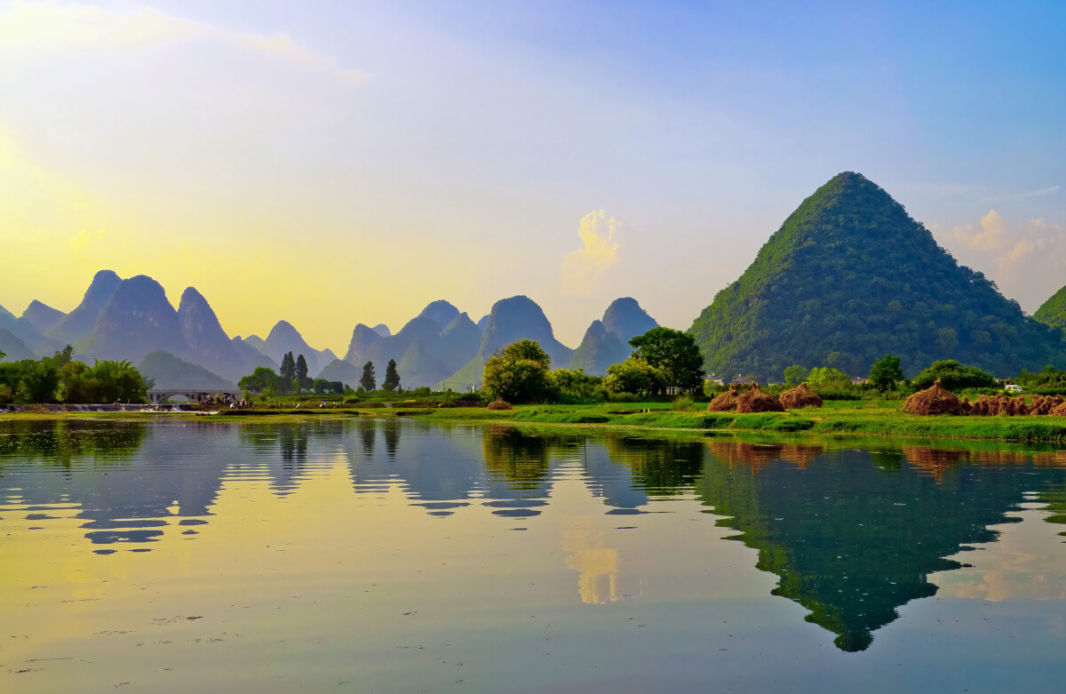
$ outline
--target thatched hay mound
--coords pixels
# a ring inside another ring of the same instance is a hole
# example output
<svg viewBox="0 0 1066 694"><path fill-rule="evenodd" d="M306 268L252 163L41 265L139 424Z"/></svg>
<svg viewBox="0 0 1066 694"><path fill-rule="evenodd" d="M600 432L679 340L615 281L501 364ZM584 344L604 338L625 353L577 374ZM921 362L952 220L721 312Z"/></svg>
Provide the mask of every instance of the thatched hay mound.
<svg viewBox="0 0 1066 694"><path fill-rule="evenodd" d="M509 410L513 409L512 405L506 401L501 398L497 398L497 399L491 402L487 407L488 410Z"/></svg>
<svg viewBox="0 0 1066 694"><path fill-rule="evenodd" d="M1066 417L1066 402L1062 402L1057 405L1050 410L1049 415L1059 417Z"/></svg>
<svg viewBox="0 0 1066 694"><path fill-rule="evenodd" d="M781 404L787 409L798 409L810 407L820 408L823 404L822 399L810 389L807 383L803 382L799 386L783 392L780 397Z"/></svg>
<svg viewBox="0 0 1066 694"><path fill-rule="evenodd" d="M903 403L902 410L907 413L919 415L927 415L959 414L961 410L961 402L955 395L943 388L938 378L930 388L915 393L907 398Z"/></svg>
<svg viewBox="0 0 1066 694"><path fill-rule="evenodd" d="M708 406L708 411L713 412L732 411L737 409L737 401L739 397L736 384L730 384L728 391L719 395L711 400Z"/></svg>
<svg viewBox="0 0 1066 694"><path fill-rule="evenodd" d="M777 397L760 389L757 383L753 383L751 390L741 395L737 400L737 413L783 412L785 408Z"/></svg>

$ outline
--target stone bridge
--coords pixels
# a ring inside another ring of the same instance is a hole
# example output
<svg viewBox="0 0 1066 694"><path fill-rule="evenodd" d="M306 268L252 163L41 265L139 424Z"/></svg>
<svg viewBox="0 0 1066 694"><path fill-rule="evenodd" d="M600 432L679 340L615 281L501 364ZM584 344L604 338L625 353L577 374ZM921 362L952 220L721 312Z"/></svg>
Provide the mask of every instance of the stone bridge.
<svg viewBox="0 0 1066 694"><path fill-rule="evenodd" d="M242 391L235 389L183 389L179 388L169 389L153 389L148 390L148 398L150 402L157 405L162 403L171 397L182 396L193 402L219 398L226 400L239 401L242 396Z"/></svg>

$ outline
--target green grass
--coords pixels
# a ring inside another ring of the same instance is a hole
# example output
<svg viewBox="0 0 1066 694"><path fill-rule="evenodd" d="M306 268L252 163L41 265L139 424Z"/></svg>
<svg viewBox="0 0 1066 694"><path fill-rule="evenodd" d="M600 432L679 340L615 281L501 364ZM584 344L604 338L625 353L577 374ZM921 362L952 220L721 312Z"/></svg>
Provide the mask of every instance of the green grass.
<svg viewBox="0 0 1066 694"><path fill-rule="evenodd" d="M519 405L512 410L490 411L483 407L437 407L435 403L417 402L393 402L391 408L375 403L357 403L335 408L285 407L251 410L224 410L207 417L231 420L270 418L271 420L328 416L369 417L416 416L438 421L505 422L539 425L582 425L704 431L764 432L768 434L795 434L802 437L852 435L915 439L964 439L1032 442L1066 442L1066 418L1043 416L996 417L918 416L901 413L898 401L827 401L824 408L798 410L782 413L744 414L673 410L671 402L603 403L580 405ZM0 419L95 419L198 418L206 415L194 413L56 413L26 412L0 414Z"/></svg>

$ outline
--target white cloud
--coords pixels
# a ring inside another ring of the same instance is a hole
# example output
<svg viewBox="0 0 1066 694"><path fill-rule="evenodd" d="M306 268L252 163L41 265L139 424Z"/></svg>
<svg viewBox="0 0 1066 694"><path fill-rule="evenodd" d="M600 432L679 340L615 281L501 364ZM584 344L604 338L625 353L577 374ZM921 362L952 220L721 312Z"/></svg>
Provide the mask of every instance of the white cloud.
<svg viewBox="0 0 1066 694"><path fill-rule="evenodd" d="M962 263L985 271L999 286L1007 297L1018 299L1029 311L1033 310L1063 284L1061 268L1066 261L1066 227L1039 218L1020 223L1005 218L992 209L976 225L963 225L954 227L951 232L952 245Z"/></svg>
<svg viewBox="0 0 1066 694"><path fill-rule="evenodd" d="M980 231L976 231L972 225L955 227L952 232L953 237L958 241L973 249L985 251L996 250L1001 247L1007 234L1007 228L1001 216L993 208L980 221Z"/></svg>
<svg viewBox="0 0 1066 694"><path fill-rule="evenodd" d="M578 233L583 245L581 249L570 252L564 256L562 270L564 291L570 294L581 295L589 295L596 289L606 271L617 263L619 246L616 237L620 223L615 218L607 216L604 209L586 214L580 222Z"/></svg>

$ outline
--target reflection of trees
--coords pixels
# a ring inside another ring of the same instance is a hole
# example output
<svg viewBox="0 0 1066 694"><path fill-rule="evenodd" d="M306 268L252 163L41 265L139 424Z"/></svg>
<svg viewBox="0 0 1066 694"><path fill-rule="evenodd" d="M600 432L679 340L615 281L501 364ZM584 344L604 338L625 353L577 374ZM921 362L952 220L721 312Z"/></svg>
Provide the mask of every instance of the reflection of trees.
<svg viewBox="0 0 1066 694"><path fill-rule="evenodd" d="M847 652L866 649L872 641L872 632L897 618L896 608L913 599L934 595L936 588L927 578L930 573L958 568L959 563L945 559L972 543L991 542L997 535L986 526L1011 521L1005 514L1023 499L1023 491L1034 486L1033 466L954 466L952 475L931 476L929 469L940 470L968 456L965 452L908 450L909 466L898 466L900 456L881 449L875 458L861 450L806 459L807 470L785 460L785 446L762 447L714 442L696 489L705 502L727 517L721 524L739 531L738 539L759 551L758 567L781 577L774 593L796 601L811 611L807 619L837 634L836 645Z"/></svg>
<svg viewBox="0 0 1066 694"><path fill-rule="evenodd" d="M483 441L483 453L486 467L491 475L509 480L515 489L532 489L539 488L541 483L547 476L549 465L549 443L545 437L527 434L513 427L490 425L485 427Z"/></svg>
<svg viewBox="0 0 1066 694"><path fill-rule="evenodd" d="M368 419L360 419L358 422L358 430L365 457L372 457L374 453L377 424L376 420Z"/></svg>
<svg viewBox="0 0 1066 694"><path fill-rule="evenodd" d="M256 452L256 462L265 466L267 474L271 477L273 490L279 494L288 494L295 490L307 471L307 462L312 444L338 441L345 436L346 421L332 418L297 422L253 422L243 424L240 430L240 441Z"/></svg>
<svg viewBox="0 0 1066 694"><path fill-rule="evenodd" d="M604 443L612 459L628 466L631 470L634 485L643 489L651 495L673 495L683 489L690 488L701 470L703 453L700 442L668 439L653 439L631 436L607 436Z"/></svg>
<svg viewBox="0 0 1066 694"><path fill-rule="evenodd" d="M400 424L395 418L384 419L383 428L384 438L386 451L390 459L395 459L399 443L400 431Z"/></svg>
<svg viewBox="0 0 1066 694"><path fill-rule="evenodd" d="M101 457L113 460L127 459L133 456L141 446L146 432L145 424L138 422L76 420L60 419L37 421L14 421L0 422L0 469L3 465L3 458L12 457L31 460L40 460L69 467L75 460Z"/></svg>

